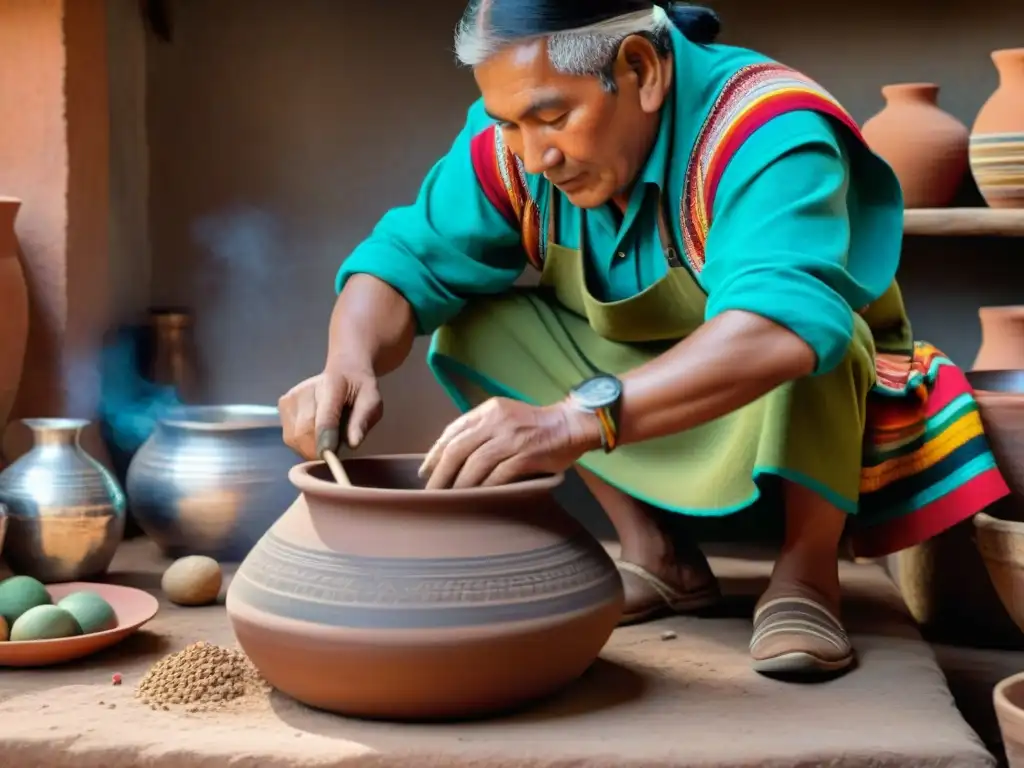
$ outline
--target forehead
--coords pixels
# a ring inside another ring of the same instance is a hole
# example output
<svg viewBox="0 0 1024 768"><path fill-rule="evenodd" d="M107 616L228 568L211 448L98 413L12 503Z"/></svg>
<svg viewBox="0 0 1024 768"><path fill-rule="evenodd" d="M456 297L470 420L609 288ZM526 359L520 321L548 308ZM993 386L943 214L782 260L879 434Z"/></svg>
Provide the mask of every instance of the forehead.
<svg viewBox="0 0 1024 768"><path fill-rule="evenodd" d="M570 97L574 90L582 86L585 79L560 73L551 66L547 53L545 40L541 39L507 47L475 68L474 74L488 110L494 113L510 114L521 111L538 102Z"/></svg>

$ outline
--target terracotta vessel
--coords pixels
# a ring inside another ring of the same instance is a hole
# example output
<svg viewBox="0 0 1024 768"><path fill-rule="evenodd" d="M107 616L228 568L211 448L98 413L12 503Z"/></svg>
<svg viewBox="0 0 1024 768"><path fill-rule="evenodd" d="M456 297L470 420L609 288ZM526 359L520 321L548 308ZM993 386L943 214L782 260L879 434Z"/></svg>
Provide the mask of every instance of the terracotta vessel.
<svg viewBox="0 0 1024 768"><path fill-rule="evenodd" d="M1024 371L974 371L967 375L973 387L988 440L999 467L1013 494L991 507L988 514L978 514L974 520L976 544L994 587L1006 611L1020 629L1024 632ZM960 570L960 563L949 566Z"/></svg>
<svg viewBox="0 0 1024 768"><path fill-rule="evenodd" d="M515 708L555 692L582 674L595 660L620 618L623 598L621 580L604 549L557 505L550 493L564 478L552 475L497 488L424 492L416 473L421 456L347 459L350 488L334 483L322 462L297 465L288 476L302 494L243 561L227 593L227 610L239 643L272 686L308 705L351 716L401 720L431 720L483 716Z"/></svg>
<svg viewBox="0 0 1024 768"><path fill-rule="evenodd" d="M958 120L939 108L937 102L939 86L931 83L892 84L882 88L882 94L886 101L886 107L863 125L863 135L871 149L889 163L900 181L906 208L944 207L952 201L968 169L968 128Z"/></svg>
<svg viewBox="0 0 1024 768"><path fill-rule="evenodd" d="M970 163L975 180L988 205L995 208L1024 208L1024 48L994 51L991 56L999 75L999 86L979 112L971 133L970 144Z"/></svg>
<svg viewBox="0 0 1024 768"><path fill-rule="evenodd" d="M986 513L980 513L974 520L977 546L984 560L993 584L1006 610L1020 629L1024 632L1024 522L998 519Z"/></svg>
<svg viewBox="0 0 1024 768"><path fill-rule="evenodd" d="M23 271L20 263L14 229L14 222L22 201L12 198L0 197L0 307L2 318L0 322L0 445L16 397L21 379L27 343L29 315L28 295Z"/></svg>
<svg viewBox="0 0 1024 768"><path fill-rule="evenodd" d="M982 307L979 311L982 333L982 342L973 365L973 370L1024 370L1024 306L1002 306L1000 307Z"/></svg>
<svg viewBox="0 0 1024 768"><path fill-rule="evenodd" d="M998 721L1009 768L1024 768L1024 673L1018 673L1000 682L996 687L993 694L994 706Z"/></svg>
<svg viewBox="0 0 1024 768"><path fill-rule="evenodd" d="M973 389L988 442L1001 472L1013 493L1012 497L998 504L997 517L1024 522L1024 370L1008 370L1004 371L973 371L966 374Z"/></svg>

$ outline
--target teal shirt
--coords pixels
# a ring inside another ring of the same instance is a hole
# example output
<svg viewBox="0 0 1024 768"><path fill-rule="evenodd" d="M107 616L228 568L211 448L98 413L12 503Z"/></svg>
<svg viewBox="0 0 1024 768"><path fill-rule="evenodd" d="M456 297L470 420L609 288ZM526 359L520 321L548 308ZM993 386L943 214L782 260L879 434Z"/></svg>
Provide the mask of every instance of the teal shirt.
<svg viewBox="0 0 1024 768"><path fill-rule="evenodd" d="M861 147L849 147L830 118L806 110L779 115L755 131L737 150L719 182L703 269L696 278L708 296L706 320L733 309L762 315L792 330L811 346L817 357L817 373L828 372L842 360L853 336L853 313L879 297L893 282L898 264L902 229L902 200L897 180L885 164ZM480 99L470 107L465 125L447 154L430 169L414 204L387 212L367 239L343 262L335 285L339 292L351 274L369 273L394 286L413 306L420 333L429 334L455 316L471 297L505 292L528 265L519 234L480 191L471 160L470 139L491 124ZM586 211L587 251L596 298L611 302L635 295L662 277L667 269L657 227L659 193L667 196L670 212L678 213L690 151L722 83L742 66L767 60L754 52L727 46L693 44L674 30L675 88L663 108L659 133L620 222L608 207ZM579 247L580 212L558 193L558 231L551 239L564 246ZM543 177L528 175L527 183L546 223L551 193Z"/></svg>

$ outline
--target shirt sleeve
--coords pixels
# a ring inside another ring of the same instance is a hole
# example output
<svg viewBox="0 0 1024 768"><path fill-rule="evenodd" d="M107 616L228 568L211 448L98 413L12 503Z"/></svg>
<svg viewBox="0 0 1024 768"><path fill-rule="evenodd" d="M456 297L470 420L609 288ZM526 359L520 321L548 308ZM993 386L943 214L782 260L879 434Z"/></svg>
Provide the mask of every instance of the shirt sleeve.
<svg viewBox="0 0 1024 768"><path fill-rule="evenodd" d="M813 349L817 359L815 374L827 373L842 361L853 337L853 313L879 297L894 280L898 259L898 246L871 263L851 265L851 241L857 225L856 194L852 193L850 161L842 140L827 118L814 112L800 111L781 115L755 131L737 151L723 175L714 204L714 215L706 245L706 262L701 278L708 295L707 320L729 310L744 310L767 318L793 331ZM871 260L871 254L860 253L857 258Z"/></svg>
<svg viewBox="0 0 1024 768"><path fill-rule="evenodd" d="M471 157L471 139L490 125L479 101L469 110L466 123L450 149L429 171L413 204L393 209L384 215L368 237L343 262L335 280L338 293L353 274L367 274L379 278L400 292L413 307L419 334L429 334L454 317L473 295L500 293L511 286L526 266L526 254L520 243L520 235L487 198L478 183Z"/></svg>

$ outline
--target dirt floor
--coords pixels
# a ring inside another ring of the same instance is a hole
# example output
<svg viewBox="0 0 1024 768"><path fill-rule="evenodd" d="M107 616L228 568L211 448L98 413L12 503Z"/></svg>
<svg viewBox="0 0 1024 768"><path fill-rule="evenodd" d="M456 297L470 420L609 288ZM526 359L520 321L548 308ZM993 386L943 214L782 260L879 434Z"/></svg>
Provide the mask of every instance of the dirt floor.
<svg viewBox="0 0 1024 768"><path fill-rule="evenodd" d="M750 670L746 651L752 606L768 572L768 563L718 558L712 562L730 598L715 618L678 618L617 631L602 656L586 676L558 697L519 715L481 723L423 726L359 722L316 712L273 692L219 713L194 714L150 709L133 698L134 687L155 661L200 639L233 648L234 638L222 606L186 610L162 603L160 613L144 630L108 652L63 667L37 670L0 670L0 767L5 768L215 768L231 767L458 768L661 768L670 766L912 768L983 768L996 763L957 711L931 648L922 641L889 579L874 565L845 565L846 617L861 661L858 670L839 680L811 687L764 680ZM120 553L109 581L157 591L163 562L148 542L131 542ZM120 687L110 683L114 672L124 676Z"/></svg>

